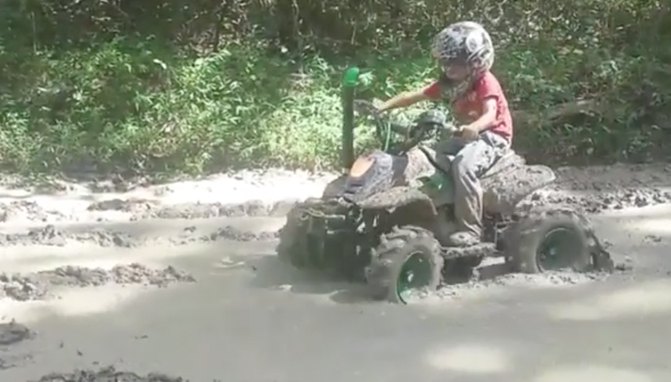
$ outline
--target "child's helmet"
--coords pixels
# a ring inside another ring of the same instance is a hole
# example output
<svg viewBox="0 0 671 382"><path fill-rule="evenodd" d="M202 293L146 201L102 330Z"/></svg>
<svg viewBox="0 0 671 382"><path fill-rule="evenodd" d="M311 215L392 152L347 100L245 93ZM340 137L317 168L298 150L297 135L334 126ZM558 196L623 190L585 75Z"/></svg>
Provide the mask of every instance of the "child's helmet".
<svg viewBox="0 0 671 382"><path fill-rule="evenodd" d="M471 78L477 78L481 74L489 70L493 64L494 60L494 49L491 38L486 30L478 23L467 21L462 21L451 24L438 33L434 38L432 49L432 54L439 62L442 67L448 67L456 64L465 65L468 69Z"/></svg>

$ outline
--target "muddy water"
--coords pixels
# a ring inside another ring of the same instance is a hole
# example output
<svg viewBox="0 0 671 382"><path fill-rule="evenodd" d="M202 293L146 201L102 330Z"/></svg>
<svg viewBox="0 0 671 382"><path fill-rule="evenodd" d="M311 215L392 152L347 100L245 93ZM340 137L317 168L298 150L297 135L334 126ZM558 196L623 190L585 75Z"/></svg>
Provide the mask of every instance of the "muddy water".
<svg viewBox="0 0 671 382"><path fill-rule="evenodd" d="M295 294L299 289L313 290L318 281L310 278L302 284L278 278L279 265L269 260L250 261L247 252L272 249L281 218L295 201L318 195L332 175L313 176L308 174L273 171L266 173L252 172L158 185L139 184L122 186L100 182L85 184L61 182L51 186L29 187L17 181L7 182L0 190L0 313L0 345L7 349L0 356L0 369L40 368L42 374L19 372L15 375L32 375L32 381L106 381L115 379L133 381L180 381L177 377L139 373L137 367L101 368L99 364L72 366L61 364L59 373L48 375L53 363L32 360L34 351L19 352L26 343L53 340L53 333L34 333L20 322L39 311L40 317L50 317L40 310L46 307L70 314L81 307L69 299L77 295L96 296L100 289L100 301L159 289L181 293L185 286L203 290L202 302L184 300L182 305L220 303L219 294L228 296L224 301L236 301L229 309L249 309L264 317L263 307L272 301L250 309L241 294L255 295L256 291L241 287L236 280L224 293L219 284L208 286L213 272L231 272L232 279L239 280L244 272L252 273L254 283ZM624 226L633 221L626 213L642 208L671 203L671 167L664 165L558 169L558 183L530 196L529 203L567 205L594 215L598 231L613 231L605 242L618 240L624 233L600 223L599 216L622 212L618 225ZM444 287L426 302L445 305L477 298L483 294L496 295L517 288L576 288L609 283L605 274L579 274L558 272L540 275L509 274L500 263L489 261L483 264L477 278ZM628 265L615 275L616 279L630 278L632 269L645 266L647 259L659 259L668 238L664 230L652 229L644 235L631 235L632 248L647 248L651 256L636 256L634 252L622 253L614 246L619 263ZM253 218L276 217L275 229ZM665 269L666 264L650 260L649 269ZM116 297L103 297L103 290L112 292ZM374 307L372 302L360 298L355 300ZM300 313L300 307L283 298ZM9 321L13 316L21 318L18 323ZM72 223L85 224L84 228L73 227Z"/></svg>

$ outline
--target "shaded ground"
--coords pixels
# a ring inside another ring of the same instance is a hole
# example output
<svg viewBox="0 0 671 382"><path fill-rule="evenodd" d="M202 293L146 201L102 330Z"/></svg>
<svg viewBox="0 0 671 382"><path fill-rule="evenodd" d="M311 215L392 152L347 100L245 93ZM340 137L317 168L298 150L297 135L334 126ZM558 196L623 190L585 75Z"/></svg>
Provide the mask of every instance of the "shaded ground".
<svg viewBox="0 0 671 382"><path fill-rule="evenodd" d="M581 382L586 381L665 382L671 380L666 351L671 333L671 261L668 250L671 240L670 172L662 166L560 169L558 185L531 196L544 202L576 205L597 213L590 216L598 234L607 244L621 270L612 275L560 273L541 275L510 274L497 258L482 264L478 279L449 286L409 307L369 301L365 287L286 267L274 256L275 232L283 223L282 211L288 207L280 197L294 190L291 200L319 195L326 179L287 176L277 183L259 181L252 187L231 186L250 179L232 176L195 182L124 188L131 191L96 193L96 187L65 186L39 195L18 189L0 190L5 216L0 226L0 291L0 356L0 379L10 381L180 381L179 377L193 381L391 381L413 379L444 381ZM239 212L222 214L222 206ZM232 204L252 200L238 208ZM189 204L190 197L202 204Z"/></svg>

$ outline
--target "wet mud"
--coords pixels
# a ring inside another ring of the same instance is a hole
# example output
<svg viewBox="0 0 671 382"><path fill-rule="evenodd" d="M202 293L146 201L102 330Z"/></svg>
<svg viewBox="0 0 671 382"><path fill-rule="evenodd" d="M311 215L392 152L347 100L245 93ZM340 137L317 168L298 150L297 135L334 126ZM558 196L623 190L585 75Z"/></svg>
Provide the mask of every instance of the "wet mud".
<svg viewBox="0 0 671 382"><path fill-rule="evenodd" d="M420 303L424 301L432 301L439 302L445 300L464 298L469 294L475 292L514 287L535 288L558 288L603 281L610 277L611 273L599 272L589 272L579 273L568 270L545 272L541 274L528 274L512 273L503 265L491 267L480 272L475 272L471 275L462 275L458 277L453 277L441 284L437 290L414 290L404 297L407 303ZM626 269L617 269L621 272Z"/></svg>
<svg viewBox="0 0 671 382"><path fill-rule="evenodd" d="M184 184L152 188L145 184L131 185L120 181L100 182L90 189L96 192L126 192L132 189L145 188L141 193L106 195L109 199L91 202L100 198L93 196L71 204L59 205L60 200L27 197L5 198L0 203L0 223L7 225L15 220L48 223L55 221L108 220L133 221L149 219L203 219L225 217L285 216L295 201L275 202L266 197L283 184L264 185L264 190L248 195L248 189L229 187L229 180L210 190L211 184ZM615 166L582 169L578 168L558 169L556 183L535 192L524 200L526 204L567 206L589 214L632 207L642 207L671 202L671 167L662 165L657 167ZM62 289L92 287L114 284L165 287L173 283L197 282L192 275L174 268L154 269L141 264L129 264L107 269L90 268L71 265L45 271L20 274L0 273L0 299L26 301L56 298ZM76 243L88 243L104 247L149 247L156 242L184 245L230 240L241 242L268 241L278 238L277 232L253 232L226 225L212 232L197 229L196 222L187 222L182 232L174 237L165 235L155 238L146 238L133 234L97 228L84 232L69 232L52 224L19 233L0 233L0 247L45 245L66 246ZM419 298L437 297L437 301L448 304L450 299L463 297L474 291L521 286L527 288L561 287L602 281L610 275L605 273L549 272L535 275L510 273L504 264L485 263L472 273L449 280L437 290ZM79 370L49 374L34 382L107 382L114 381L169 382L186 381L182 378L157 374L142 375L129 371L119 371L109 367L96 370ZM16 323L0 324L0 347L9 347L31 337L30 329ZM0 370L22 362L20 358L12 359L0 352ZM274 262L267 273L261 267L250 267L256 274L264 277L280 268ZM644 240L659 247L666 244L661 237L650 234ZM616 266L616 272L627 272L633 269L632 262ZM296 183L296 192L304 189L303 183L283 180L284 185ZM244 200L248 197L260 199L234 204L225 201ZM68 193L68 188L59 187L56 191ZM195 200L206 201L201 203L180 203ZM221 199L222 203L205 203ZM249 180L243 177L240 181L245 183ZM68 201L76 199L70 194ZM240 263L231 261L234 266Z"/></svg>
<svg viewBox="0 0 671 382"><path fill-rule="evenodd" d="M569 205L588 213L597 213L609 210L643 207L671 203L671 165L662 163L646 165L630 165L618 164L610 166L600 166L581 168L568 167L556 169L557 181L553 184L538 193L539 201L547 203Z"/></svg>
<svg viewBox="0 0 671 382"><path fill-rule="evenodd" d="M603 190L598 191L594 190L587 193L581 194L580 191L571 193L557 188L550 188L548 189L535 192L524 204L539 205L558 205L569 206L580 212L591 213L598 213L610 210L619 210L627 208L645 207L655 205L671 203L671 192L653 188L651 189L615 189L611 188L607 191Z"/></svg>
<svg viewBox="0 0 671 382"><path fill-rule="evenodd" d="M0 298L9 298L22 301L45 299L54 297L53 288L58 287L91 287L109 284L140 284L148 286L164 287L171 283L182 282L196 282L195 278L188 273L178 270L171 266L161 269L152 269L144 265L135 263L128 265L119 265L108 270L100 268L90 268L75 266L65 266L51 270L25 274L0 274Z"/></svg>

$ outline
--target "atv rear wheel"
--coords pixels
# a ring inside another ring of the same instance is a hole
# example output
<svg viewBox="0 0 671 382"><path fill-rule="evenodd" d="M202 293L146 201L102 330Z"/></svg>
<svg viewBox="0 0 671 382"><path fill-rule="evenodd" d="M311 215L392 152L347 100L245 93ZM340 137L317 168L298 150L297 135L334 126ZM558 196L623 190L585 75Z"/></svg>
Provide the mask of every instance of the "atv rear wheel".
<svg viewBox="0 0 671 382"><path fill-rule="evenodd" d="M430 231L416 226L394 227L388 234L382 235L379 246L373 250L370 264L366 269L366 279L376 299L385 299L392 302L407 304L413 294L425 289L432 291L439 286L444 261L440 253L440 244Z"/></svg>
<svg viewBox="0 0 671 382"><path fill-rule="evenodd" d="M540 273L547 271L570 268L576 271L585 271L590 268L592 259L590 239L593 234L586 218L571 209L533 209L526 213L508 229L505 235L505 254L515 271L526 273Z"/></svg>
<svg viewBox="0 0 671 382"><path fill-rule="evenodd" d="M306 266L307 252L307 248L305 244L306 230L301 220L301 210L297 205L289 211L285 225L279 231L279 243L276 248L276 251L280 260L290 264L298 268L302 268Z"/></svg>

